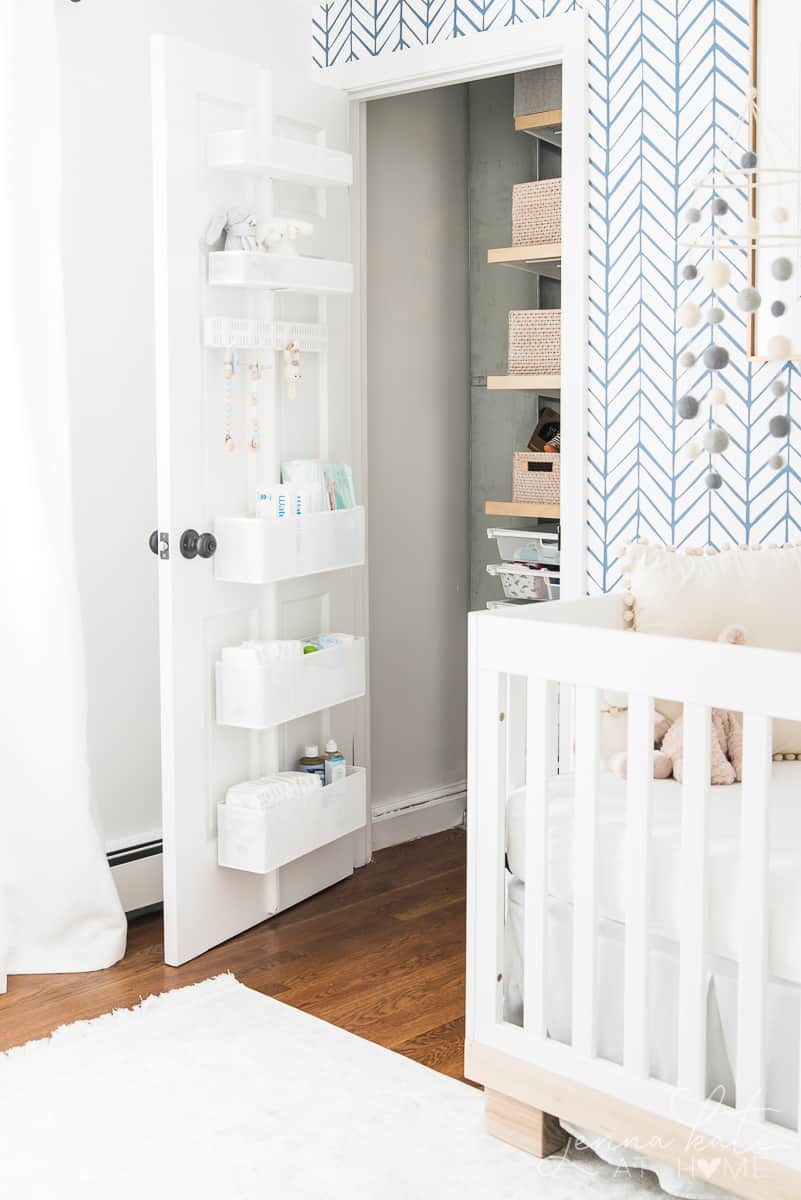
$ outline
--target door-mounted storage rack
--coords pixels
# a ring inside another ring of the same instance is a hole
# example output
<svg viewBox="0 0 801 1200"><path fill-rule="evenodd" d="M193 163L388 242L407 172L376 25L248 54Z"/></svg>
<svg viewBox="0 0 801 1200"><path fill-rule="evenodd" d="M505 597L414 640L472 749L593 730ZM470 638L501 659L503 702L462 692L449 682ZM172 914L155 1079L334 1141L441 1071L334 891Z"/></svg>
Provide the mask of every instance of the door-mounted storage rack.
<svg viewBox="0 0 801 1200"><path fill-rule="evenodd" d="M366 695L366 643L361 637L337 646L294 658L256 662L225 652L216 665L216 717L218 724L262 731ZM360 565L365 562L365 510L361 507L280 519L249 514L218 516L214 523L218 544L214 576L221 582L267 584ZM258 811L218 805L218 861L221 866L267 874L361 828L367 811L365 769L352 767L345 778L308 797ZM231 130L208 135L209 168L317 187L349 187L353 181L353 156L318 144L277 137L260 138L249 130ZM352 294L354 281L352 264L305 256L241 252L211 252L207 279L212 286L294 292L328 296ZM328 333L324 325L213 316L204 321L204 345L217 349L281 351L291 344L304 353L326 353Z"/></svg>

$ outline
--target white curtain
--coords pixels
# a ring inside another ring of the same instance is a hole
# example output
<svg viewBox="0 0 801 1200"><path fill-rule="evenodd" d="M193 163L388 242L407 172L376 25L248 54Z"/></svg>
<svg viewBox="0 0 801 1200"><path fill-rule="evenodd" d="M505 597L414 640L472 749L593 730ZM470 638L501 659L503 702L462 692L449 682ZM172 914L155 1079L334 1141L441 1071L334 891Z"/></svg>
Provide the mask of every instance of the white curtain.
<svg viewBox="0 0 801 1200"><path fill-rule="evenodd" d="M0 0L0 433L0 519L3 532L0 604L0 980L4 964L9 974L94 970L109 966L125 953L125 919L91 814L85 724L83 646L72 527L70 437L80 437L80 429L69 430L62 282L60 196L61 185L60 88L54 0ZM97 504L115 503L113 497L97 495Z"/></svg>

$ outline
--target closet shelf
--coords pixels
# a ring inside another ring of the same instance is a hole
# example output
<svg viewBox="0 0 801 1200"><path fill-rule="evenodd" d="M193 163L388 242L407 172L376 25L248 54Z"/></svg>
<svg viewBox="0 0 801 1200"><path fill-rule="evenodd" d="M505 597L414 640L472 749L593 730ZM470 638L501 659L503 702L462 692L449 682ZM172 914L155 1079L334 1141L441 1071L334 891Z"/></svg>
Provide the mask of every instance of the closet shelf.
<svg viewBox="0 0 801 1200"><path fill-rule="evenodd" d="M270 179L287 181L314 187L350 187L353 181L353 160L350 154L314 144L276 137L262 138L247 130L233 130L209 134L208 140L208 164L210 168L261 175Z"/></svg>
<svg viewBox="0 0 801 1200"><path fill-rule="evenodd" d="M510 502L488 501L485 504L485 514L489 516L519 517L526 518L560 519L560 505L525 502Z"/></svg>
<svg viewBox="0 0 801 1200"><path fill-rule="evenodd" d="M283 256L265 253L242 251L217 251L209 253L209 281L210 285L317 294L345 295L353 292L353 266L349 263L303 256Z"/></svg>
<svg viewBox="0 0 801 1200"><path fill-rule="evenodd" d="M270 659L260 663L252 659L222 658L216 665L216 719L218 724L256 730L263 730L362 697L366 690L366 658L364 637L328 649L297 657Z"/></svg>
<svg viewBox="0 0 801 1200"><path fill-rule="evenodd" d="M514 391L533 390L537 391L544 390L559 390L561 386L561 376L557 374L527 375L522 374L518 375L487 376L487 390L509 390Z"/></svg>
<svg viewBox="0 0 801 1200"><path fill-rule="evenodd" d="M504 265L556 280L561 280L561 258L562 248L560 243L544 245L531 245L489 249L487 253L487 263Z"/></svg>
<svg viewBox="0 0 801 1200"><path fill-rule="evenodd" d="M214 560L215 578L222 582L264 584L362 565L365 560L365 511L362 506L333 512L315 512L299 517L265 517L249 514L217 517L213 524L218 547Z"/></svg>
<svg viewBox="0 0 801 1200"><path fill-rule="evenodd" d="M562 124L563 114L561 109L553 109L541 112L528 114L522 114L515 116L515 130L541 139L561 148L562 140Z"/></svg>
<svg viewBox="0 0 801 1200"><path fill-rule="evenodd" d="M218 805L218 865L264 875L364 827L366 820L366 773L364 768L350 767L345 778L300 798L296 797L262 810L223 804Z"/></svg>

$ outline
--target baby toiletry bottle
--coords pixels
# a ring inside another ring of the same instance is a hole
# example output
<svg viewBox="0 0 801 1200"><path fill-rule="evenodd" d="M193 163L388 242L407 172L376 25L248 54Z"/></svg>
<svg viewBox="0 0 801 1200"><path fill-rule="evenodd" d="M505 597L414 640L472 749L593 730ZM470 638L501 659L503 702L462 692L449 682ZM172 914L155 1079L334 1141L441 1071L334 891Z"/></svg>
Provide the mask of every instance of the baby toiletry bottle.
<svg viewBox="0 0 801 1200"><path fill-rule="evenodd" d="M326 743L325 752L325 784L329 785L345 778L347 773L347 767L345 757L338 749L337 743L333 738Z"/></svg>
<svg viewBox="0 0 801 1200"><path fill-rule="evenodd" d="M318 775L322 784L326 784L326 761L324 756L320 755L318 745L306 745L304 748L304 754L298 761L297 768L299 772L314 774Z"/></svg>

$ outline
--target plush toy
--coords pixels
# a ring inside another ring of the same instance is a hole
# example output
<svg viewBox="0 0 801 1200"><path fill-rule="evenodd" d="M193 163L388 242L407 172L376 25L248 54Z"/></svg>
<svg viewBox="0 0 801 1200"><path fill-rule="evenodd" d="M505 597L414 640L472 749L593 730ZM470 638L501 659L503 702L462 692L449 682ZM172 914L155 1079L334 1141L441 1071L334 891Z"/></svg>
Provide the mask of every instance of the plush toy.
<svg viewBox="0 0 801 1200"><path fill-rule="evenodd" d="M259 240L257 223L254 215L246 209L232 208L217 213L211 220L206 236L208 246L215 246L225 233L224 251L237 251L264 252Z"/></svg>
<svg viewBox="0 0 801 1200"><path fill-rule="evenodd" d="M654 734L653 777L657 779L665 779L671 776L673 765L671 759L659 748L670 729L670 721L659 713L654 712ZM622 778L627 779L627 769L628 755L625 750L620 750L611 755L608 762L609 769ZM625 735L627 743L627 732L628 718L625 710L621 710L623 719L625 723Z"/></svg>
<svg viewBox="0 0 801 1200"><path fill-rule="evenodd" d="M315 227L309 222L277 218L273 218L264 225L259 231L259 240L263 249L270 253L285 256L295 256L299 253L295 244L298 238L312 236Z"/></svg>
<svg viewBox="0 0 801 1200"><path fill-rule="evenodd" d="M742 781L742 727L739 715L727 710L713 709L711 716L710 776L712 785L726 785ZM684 778L684 733L682 716L664 730L661 738L656 734L659 727L655 722L656 745L661 740L661 746L654 751L654 778L665 779L672 775L680 783ZM734 645L745 645L745 633L741 626L729 626L719 636L718 641ZM612 756L609 763L610 769L623 778L627 777L627 753L620 752Z"/></svg>

